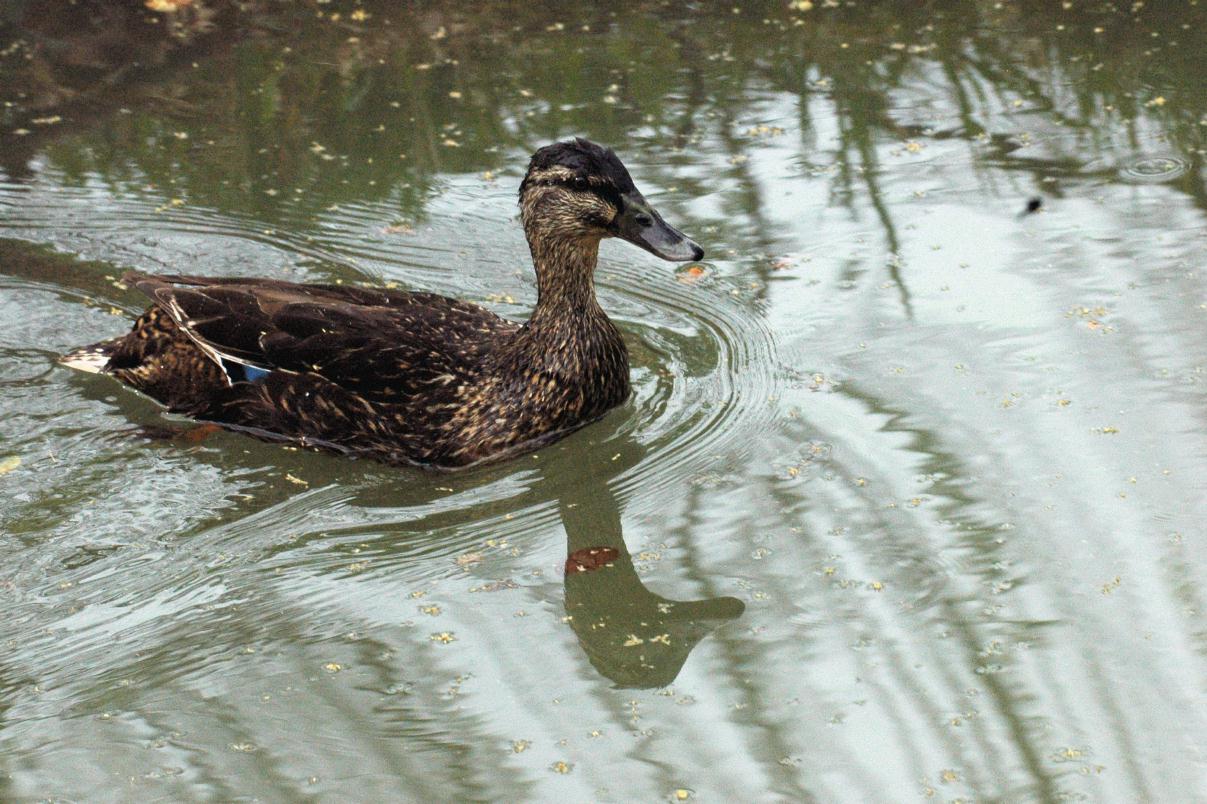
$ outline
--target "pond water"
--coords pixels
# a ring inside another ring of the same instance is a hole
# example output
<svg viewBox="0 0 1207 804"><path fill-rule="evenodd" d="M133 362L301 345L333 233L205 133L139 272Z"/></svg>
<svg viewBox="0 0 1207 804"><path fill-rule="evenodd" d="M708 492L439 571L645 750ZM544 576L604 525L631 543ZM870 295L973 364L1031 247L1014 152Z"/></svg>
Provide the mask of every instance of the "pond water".
<svg viewBox="0 0 1207 804"><path fill-rule="evenodd" d="M333 2L229 4L199 1L178 12L106 11L104 4L11 5L0 19L0 584L0 798L105 800L1032 801L1175 801L1207 798L1207 173L1207 13L1199 3L899 2L566 5ZM530 152L572 134L614 146L650 202L707 250L698 270L678 268L617 241L603 245L598 292L632 353L634 398L601 421L536 454L459 474L392 468L220 434L204 438L114 381L55 365L65 350L125 331L146 300L115 281L124 269L376 284L443 292L522 319L536 290L514 198Z"/></svg>

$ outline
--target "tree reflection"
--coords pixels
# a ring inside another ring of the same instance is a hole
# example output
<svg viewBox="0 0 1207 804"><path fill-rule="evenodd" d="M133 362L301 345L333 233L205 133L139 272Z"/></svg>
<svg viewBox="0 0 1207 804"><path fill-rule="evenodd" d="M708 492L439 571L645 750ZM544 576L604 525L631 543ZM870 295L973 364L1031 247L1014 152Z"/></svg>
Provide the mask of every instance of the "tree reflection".
<svg viewBox="0 0 1207 804"><path fill-rule="evenodd" d="M437 2L401 13L392 3L366 3L367 19L357 23L332 5L250 6L239 14L211 0L195 5L214 11L176 39L154 39L140 12L80 31L60 23L86 13L65 2L56 13L10 10L4 32L26 59L8 58L0 69L14 99L0 124L6 173L23 176L27 160L44 147L52 163L78 180L94 173L123 188L156 188L195 203L301 226L331 204L397 197L401 215L420 216L440 174L513 168L537 144L574 133L621 145L671 186L678 183L664 157L668 140L715 169L714 181L692 192L720 194L717 221L747 253L773 250L778 239L762 214L773 201L745 161L764 144L749 133L775 95L796 99L800 141L798 162L781 168L809 180L818 168L830 179L832 202L877 219L890 254L898 251L898 236L880 183L882 146L917 138L961 137L979 156L982 140L1018 137L1038 118L1077 133L1069 158L1084 166L1124 145L1136 149L1143 128L1154 131L1193 165L1179 186L1202 202L1201 157L1207 101L1196 55L1204 51L1201 12L1186 3L1131 10L1028 2L869 3L795 13L774 2L685 9L644 2L578 11L572 20L538 4L477 7ZM1022 159L996 164L1047 179L1046 163ZM888 271L908 308L906 280L892 264ZM56 125L34 125L60 107L72 115ZM86 44L99 54L86 70L76 63ZM923 108L909 98L920 87L928 94Z"/></svg>

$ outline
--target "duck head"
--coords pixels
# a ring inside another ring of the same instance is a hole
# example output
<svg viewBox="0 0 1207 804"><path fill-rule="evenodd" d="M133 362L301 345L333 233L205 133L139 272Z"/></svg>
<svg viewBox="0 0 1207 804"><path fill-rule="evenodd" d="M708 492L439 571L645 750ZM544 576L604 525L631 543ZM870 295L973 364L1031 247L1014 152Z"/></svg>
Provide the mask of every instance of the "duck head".
<svg viewBox="0 0 1207 804"><path fill-rule="evenodd" d="M531 244L536 240L560 240L596 242L605 237L619 237L669 261L700 260L704 253L700 246L663 220L637 189L624 165L610 149L577 137L573 141L555 143L541 148L532 156L527 173L520 186L520 202L525 230Z"/></svg>

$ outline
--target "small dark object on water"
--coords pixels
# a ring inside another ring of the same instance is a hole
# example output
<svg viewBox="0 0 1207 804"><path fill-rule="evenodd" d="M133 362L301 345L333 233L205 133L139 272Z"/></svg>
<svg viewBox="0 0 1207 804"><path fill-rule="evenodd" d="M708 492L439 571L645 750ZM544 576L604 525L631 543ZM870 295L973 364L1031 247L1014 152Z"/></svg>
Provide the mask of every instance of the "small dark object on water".
<svg viewBox="0 0 1207 804"><path fill-rule="evenodd" d="M1028 200L1026 207L1023 213L1024 215L1034 213L1040 210L1043 204L1043 198L1036 196Z"/></svg>
<svg viewBox="0 0 1207 804"><path fill-rule="evenodd" d="M153 300L129 334L85 347L60 358L67 366L110 375L163 403L171 411L257 436L330 449L383 461L453 468L503 458L547 444L601 417L630 396L629 364L624 340L597 302L593 278L600 240L616 236L669 261L700 260L704 250L661 218L638 191L624 166L611 150L581 139L548 145L534 153L520 189L521 217L537 273L537 305L526 323L507 320L478 305L433 294L334 284L298 284L276 280L128 273L123 279Z"/></svg>

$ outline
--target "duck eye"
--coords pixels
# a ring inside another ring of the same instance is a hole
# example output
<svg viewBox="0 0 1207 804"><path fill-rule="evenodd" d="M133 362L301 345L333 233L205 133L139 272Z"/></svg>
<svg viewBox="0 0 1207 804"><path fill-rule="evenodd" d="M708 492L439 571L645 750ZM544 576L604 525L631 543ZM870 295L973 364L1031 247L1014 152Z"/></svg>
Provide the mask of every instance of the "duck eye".
<svg viewBox="0 0 1207 804"><path fill-rule="evenodd" d="M572 186L577 190L585 190L589 188L589 183L586 177L582 176L575 176L572 180Z"/></svg>

